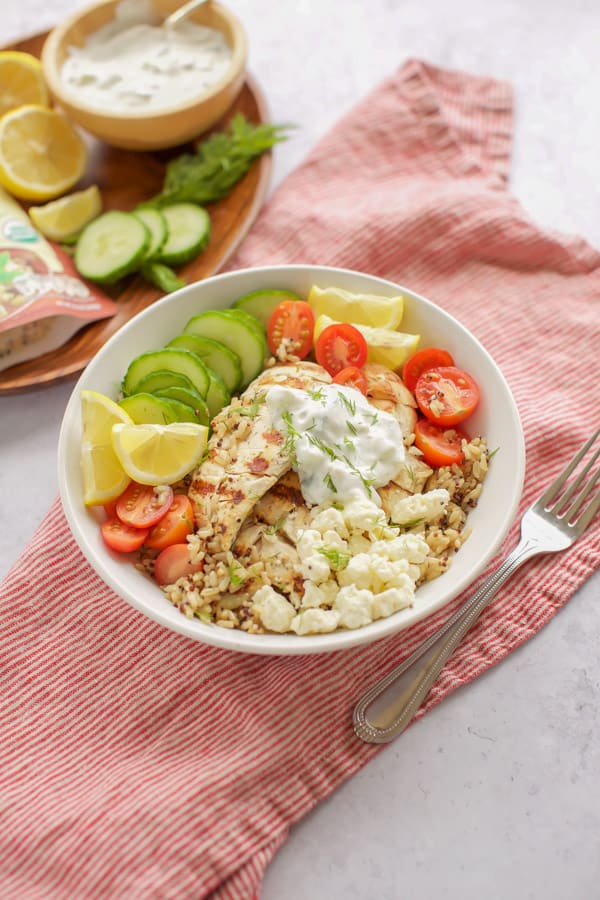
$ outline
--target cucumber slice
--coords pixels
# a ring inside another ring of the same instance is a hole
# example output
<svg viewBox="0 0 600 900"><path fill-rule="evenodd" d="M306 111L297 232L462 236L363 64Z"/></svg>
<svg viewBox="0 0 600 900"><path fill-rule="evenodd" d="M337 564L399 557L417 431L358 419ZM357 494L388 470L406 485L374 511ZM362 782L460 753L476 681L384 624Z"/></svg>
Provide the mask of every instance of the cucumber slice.
<svg viewBox="0 0 600 900"><path fill-rule="evenodd" d="M86 278L101 283L113 283L138 268L145 256L150 244L150 232L144 223L133 214L114 210L102 214L84 228L77 242L74 259L77 270Z"/></svg>
<svg viewBox="0 0 600 900"><path fill-rule="evenodd" d="M244 322L251 328L261 335L265 335L265 330L256 318L243 310L239 309L227 308L222 310L221 311L225 314L236 319Z"/></svg>
<svg viewBox="0 0 600 900"><path fill-rule="evenodd" d="M267 344L265 336L259 330L249 326L243 316L235 316L232 311L221 310L204 312L191 318L185 327L184 334L195 334L222 342L239 357L242 370L242 378L241 387L247 386L259 373L262 369L267 351Z"/></svg>
<svg viewBox="0 0 600 900"><path fill-rule="evenodd" d="M148 393L139 392L126 397L119 401L119 405L129 414L135 424L167 424L178 421L178 416L176 411L167 400Z"/></svg>
<svg viewBox="0 0 600 900"><path fill-rule="evenodd" d="M175 400L190 407L196 416L196 420L205 425L209 425L210 418L207 403L193 388L189 389L185 387L172 386L157 391L155 395L170 400Z"/></svg>
<svg viewBox="0 0 600 900"><path fill-rule="evenodd" d="M162 398L164 402L170 406L177 417L177 422L192 422L198 424L202 424L193 407L176 399L172 399Z"/></svg>
<svg viewBox="0 0 600 900"><path fill-rule="evenodd" d="M158 370L148 374L141 379L137 386L138 392L157 393L162 390L171 387L179 387L194 390L192 383L189 378L182 374L162 370Z"/></svg>
<svg viewBox="0 0 600 900"><path fill-rule="evenodd" d="M146 252L145 260L154 258L162 248L167 240L168 232L167 222L165 217L159 210L148 207L143 207L133 211L133 214L146 226L150 233L150 244Z"/></svg>
<svg viewBox="0 0 600 900"><path fill-rule="evenodd" d="M148 351L135 358L130 364L123 380L122 387L124 395L130 395L137 392L139 382L147 375L165 370L186 376L201 396L205 396L209 386L209 378L207 369L198 356L188 350L173 348L165 348L155 351Z"/></svg>
<svg viewBox="0 0 600 900"><path fill-rule="evenodd" d="M167 239L158 256L159 260L170 265L180 265L196 257L206 246L210 238L211 228L210 217L204 208L192 203L179 203L163 207L162 212L167 224Z"/></svg>
<svg viewBox="0 0 600 900"><path fill-rule="evenodd" d="M206 397L206 402L208 407L210 419L214 418L223 408L229 404L231 397L222 379L215 371L208 369L210 381L209 388Z"/></svg>
<svg viewBox="0 0 600 900"><path fill-rule="evenodd" d="M195 353L201 358L205 365L217 372L223 379L229 392L233 394L240 385L242 378L242 370L239 356L223 343L209 338L194 334L181 334L172 339L167 346L177 347L187 349Z"/></svg>
<svg viewBox="0 0 600 900"><path fill-rule="evenodd" d="M291 291L276 289L278 290L258 290L245 295L239 298L234 303L232 308L242 310L256 318L265 329L268 327L269 321L272 314L276 307L282 302L286 300L296 301L302 299L299 295Z"/></svg>

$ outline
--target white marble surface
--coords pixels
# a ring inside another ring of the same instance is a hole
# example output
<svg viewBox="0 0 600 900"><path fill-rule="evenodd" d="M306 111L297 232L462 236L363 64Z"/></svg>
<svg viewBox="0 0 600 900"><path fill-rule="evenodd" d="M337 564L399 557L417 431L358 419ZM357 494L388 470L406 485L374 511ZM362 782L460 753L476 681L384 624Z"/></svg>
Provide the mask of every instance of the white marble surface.
<svg viewBox="0 0 600 900"><path fill-rule="evenodd" d="M494 669L451 696L296 826L266 874L263 900L330 898L385 900L445 898L500 900L593 900L600 897L600 723L597 704L600 681L600 576L589 582L535 639L531 640ZM541 225L581 234L600 247L598 204L600 126L597 92L600 81L600 12L596 0L505 0L501 2L422 0L352 0L230 0L248 28L251 69L264 87L274 121L293 121L300 126L292 140L277 149L273 185L277 184L339 115L410 55L439 64L510 79L517 91L512 189ZM71 384L0 399L0 490L5 498L0 533L0 576L16 559L56 494L56 440ZM7 42L48 27L81 4L73 0L3 0L1 40Z"/></svg>

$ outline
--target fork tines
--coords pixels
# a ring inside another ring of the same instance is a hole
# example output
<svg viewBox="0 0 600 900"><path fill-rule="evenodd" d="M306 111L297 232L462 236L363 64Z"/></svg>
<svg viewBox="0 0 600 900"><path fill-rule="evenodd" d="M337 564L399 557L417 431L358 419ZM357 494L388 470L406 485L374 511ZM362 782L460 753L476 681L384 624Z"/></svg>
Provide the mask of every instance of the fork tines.
<svg viewBox="0 0 600 900"><path fill-rule="evenodd" d="M577 524L578 528L585 528L600 508L600 492L597 486L600 478L600 465L598 461L600 454L600 446L594 450L594 446L600 435L599 428L586 442L580 450L540 498L539 504L547 512L566 523L573 525ZM585 462L586 455L590 450L594 451ZM575 478L569 482L569 478L575 471ZM584 509L584 502L593 494ZM584 463L583 467L576 471Z"/></svg>

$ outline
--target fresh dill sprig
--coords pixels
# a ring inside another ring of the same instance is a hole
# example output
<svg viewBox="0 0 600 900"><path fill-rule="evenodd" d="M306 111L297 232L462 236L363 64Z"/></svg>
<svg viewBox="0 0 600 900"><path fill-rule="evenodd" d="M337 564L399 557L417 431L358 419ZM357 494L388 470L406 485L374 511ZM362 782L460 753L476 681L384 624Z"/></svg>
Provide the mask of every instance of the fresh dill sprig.
<svg viewBox="0 0 600 900"><path fill-rule="evenodd" d="M249 404L237 406L231 409L230 412L254 419L258 414L260 408L266 400L266 392L261 392L255 396Z"/></svg>
<svg viewBox="0 0 600 900"><path fill-rule="evenodd" d="M253 124L238 112L230 122L228 131L216 132L200 143L196 152L183 154L170 161L167 165L162 192L143 205L159 207L178 202L192 202L202 205L220 200L227 195L233 186L245 175L253 161L279 142L287 140L291 124L274 125L269 123Z"/></svg>
<svg viewBox="0 0 600 900"><path fill-rule="evenodd" d="M337 493L337 489L330 474L328 473L324 478L324 482L327 487L334 493Z"/></svg>
<svg viewBox="0 0 600 900"><path fill-rule="evenodd" d="M264 532L268 535L273 535L277 533L283 526L287 518L287 514L284 514L271 525L266 528Z"/></svg>
<svg viewBox="0 0 600 900"><path fill-rule="evenodd" d="M333 548L319 548L318 552L322 554L329 562L333 570L338 571L346 568L349 563L352 554Z"/></svg>
<svg viewBox="0 0 600 900"><path fill-rule="evenodd" d="M319 388L315 390L307 390L308 395L315 401L324 399L324 393L322 388Z"/></svg>
<svg viewBox="0 0 600 900"><path fill-rule="evenodd" d="M352 415L356 415L356 403L345 395L342 391L339 391L337 395L338 399L349 411Z"/></svg>
<svg viewBox="0 0 600 900"><path fill-rule="evenodd" d="M229 579L232 586L237 587L243 583L246 579L246 575L245 571L242 566L235 562L233 562L229 567ZM244 573L240 575L239 572Z"/></svg>
<svg viewBox="0 0 600 900"><path fill-rule="evenodd" d="M347 420L346 423L348 429L352 434L356 436L358 433L358 431L355 425L349 420Z"/></svg>
<svg viewBox="0 0 600 900"><path fill-rule="evenodd" d="M313 435L308 435L308 439L310 443L318 449L325 454L332 460L336 460L339 458L334 449L328 445L320 438Z"/></svg>

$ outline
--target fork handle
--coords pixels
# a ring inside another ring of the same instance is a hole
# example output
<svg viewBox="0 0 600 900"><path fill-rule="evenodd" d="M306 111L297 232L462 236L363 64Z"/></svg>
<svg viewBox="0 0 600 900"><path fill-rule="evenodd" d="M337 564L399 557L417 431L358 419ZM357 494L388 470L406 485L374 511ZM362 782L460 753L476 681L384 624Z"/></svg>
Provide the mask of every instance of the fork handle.
<svg viewBox="0 0 600 900"><path fill-rule="evenodd" d="M424 701L444 666L460 642L502 586L525 561L543 551L537 542L531 539L522 539L497 570L488 577L474 594L435 632L426 639L411 655L365 692L354 709L353 724L356 735L365 742L379 744L390 742L406 728Z"/></svg>

